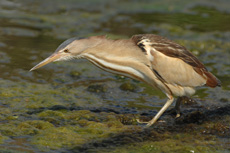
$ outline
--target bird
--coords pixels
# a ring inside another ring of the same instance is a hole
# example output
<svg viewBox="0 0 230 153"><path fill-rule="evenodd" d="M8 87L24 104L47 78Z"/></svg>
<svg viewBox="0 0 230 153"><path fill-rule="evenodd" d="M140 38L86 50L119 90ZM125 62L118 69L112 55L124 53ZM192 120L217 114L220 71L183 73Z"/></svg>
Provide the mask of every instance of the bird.
<svg viewBox="0 0 230 153"><path fill-rule="evenodd" d="M88 60L95 65L105 71L128 77L137 80L142 81L149 85L162 91L167 97L167 101L154 117L150 121L146 122L137 121L141 123L146 123L146 126L149 127L154 124L173 102L175 97L178 97L176 103L175 108L178 118L180 115L180 104L183 99L188 96L191 96L195 93L196 87L203 86L207 86L213 88L221 85L221 81L210 72L206 68L203 63L198 60L190 51L183 46L173 41L161 36L153 34L137 34L128 39L120 39L114 40L106 37L106 35L92 36L84 38L80 38L76 37L68 39L61 44L52 55L47 58L32 68L30 71L37 69L51 62L83 58Z"/></svg>

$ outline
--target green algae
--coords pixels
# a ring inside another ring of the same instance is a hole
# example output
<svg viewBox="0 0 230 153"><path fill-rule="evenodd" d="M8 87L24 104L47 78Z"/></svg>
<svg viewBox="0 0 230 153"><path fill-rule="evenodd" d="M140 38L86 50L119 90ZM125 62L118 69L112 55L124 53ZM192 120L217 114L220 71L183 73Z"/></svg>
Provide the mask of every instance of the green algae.
<svg viewBox="0 0 230 153"><path fill-rule="evenodd" d="M3 104L7 104L12 110L12 108L20 112L24 112L29 109L37 109L46 107L50 107L55 105L59 105L63 104L63 101L68 102L73 102L77 99L75 99L75 95L83 96L87 94L83 90L81 94L81 92L73 90L70 88L64 87L64 86L58 90L57 90L49 85L33 84L18 83L18 86L14 85L13 82L4 80L0 80L3 86L1 88L0 86L1 95L0 100L1 100ZM81 102L87 104L88 103L94 99L93 95L90 97L85 97L85 100L86 98L88 102L84 101ZM4 89L4 85L8 85L8 87ZM67 106L73 103L67 103L66 106ZM81 101L79 99L78 102L80 105ZM19 109L21 108L27 108L25 109Z"/></svg>
<svg viewBox="0 0 230 153"><path fill-rule="evenodd" d="M148 153L157 152L155 153L166 152L178 153L191 152L199 152L204 153L213 152L217 152L221 151L219 148L215 147L209 147L213 145L213 141L206 141L204 144L208 146L203 146L202 143L204 141L196 141L195 145L192 145L191 142L183 142L179 139L167 139L163 141L149 142L141 143L122 148L122 147L117 149L113 151L111 151L115 153L118 152L131 153L129 152L136 153L140 153L144 152ZM221 150L223 151L225 150Z"/></svg>
<svg viewBox="0 0 230 153"><path fill-rule="evenodd" d="M9 138L5 136L3 136L0 132L0 144L4 143L4 140L7 140Z"/></svg>
<svg viewBox="0 0 230 153"><path fill-rule="evenodd" d="M207 89L199 89L197 92L196 96L199 96L200 98L204 98L208 96L208 95L207 91L206 93Z"/></svg>
<svg viewBox="0 0 230 153"><path fill-rule="evenodd" d="M1 91L3 91L0 98L3 101L10 100L10 102L6 103L12 108L19 109L23 107L28 108L29 108L48 107L53 105L54 104L58 104L60 103L56 102L55 98L50 96L49 95L51 91L49 90L44 90L44 86L38 85L34 85L30 86L28 83L26 86L18 87L20 86L15 87L14 85L12 86L8 85L10 86L6 89L4 88L0 88ZM23 111L24 110L20 110L19 112ZM46 89L50 89L49 87Z"/></svg>
<svg viewBox="0 0 230 153"><path fill-rule="evenodd" d="M0 130L2 134L2 135L7 136L17 136L22 135L22 134L21 130L17 128L17 125L21 122L17 121L11 121L7 123L3 123L5 124L0 126Z"/></svg>
<svg viewBox="0 0 230 153"><path fill-rule="evenodd" d="M101 119L103 118L107 118L107 113L102 113L105 115L101 116L100 116L87 110L81 110L79 111L75 111L67 112L67 115L65 116L66 122L68 122L70 125L63 126L63 125L59 127L47 126L32 138L32 144L36 144L42 148L44 147L48 147L52 149L56 149L64 147L69 148L82 145L83 144L93 139L103 138L107 138L108 137L112 134L120 132L126 129L116 118L112 118L108 115L108 119ZM53 112L47 112L47 111L38 115L42 116L46 116L46 114L50 114L51 113L53 116ZM106 120L106 122L97 122L101 120ZM59 120L63 120L60 117ZM56 112L55 115L57 115Z"/></svg>
<svg viewBox="0 0 230 153"><path fill-rule="evenodd" d="M107 89L105 85L101 85L97 84L98 85L92 85L88 86L87 90L90 92L100 93L108 91L107 90Z"/></svg>
<svg viewBox="0 0 230 153"><path fill-rule="evenodd" d="M161 91L157 89L152 87L153 86L148 85L145 83L140 83L139 85L143 87L144 87L144 88L143 92L148 94L151 95L159 96L159 98L165 98L165 94L161 92Z"/></svg>
<svg viewBox="0 0 230 153"><path fill-rule="evenodd" d="M22 134L27 135L33 135L37 134L46 129L51 128L54 126L48 122L39 120L35 121L37 120L32 120L34 121L28 121L22 122L17 126L22 132Z"/></svg>
<svg viewBox="0 0 230 153"><path fill-rule="evenodd" d="M66 115L58 111L47 110L36 115L41 118L41 120L13 121L6 123L0 127L0 131L2 131L2 134L6 136L16 136L29 135L33 136L31 140L31 143L36 145L42 148L47 147L53 149L57 149L63 147L69 148L72 147L83 144L87 142L92 139L99 138L105 138L110 136L111 134L118 133L126 129L120 121L110 113L106 113L96 114L91 112L87 110L73 111L68 111ZM66 122L70 124L65 126L65 124L58 127L55 127L52 123L52 121L45 119L49 117L55 117L55 119L61 122L60 120L66 120ZM74 125L75 126L70 126L70 125Z"/></svg>
<svg viewBox="0 0 230 153"><path fill-rule="evenodd" d="M124 83L120 85L120 89L125 91L129 91L133 92L137 91L137 86L135 84L129 83Z"/></svg>
<svg viewBox="0 0 230 153"><path fill-rule="evenodd" d="M70 76L75 78L79 78L79 77L81 74L81 72L75 71L71 71L70 74Z"/></svg>
<svg viewBox="0 0 230 153"><path fill-rule="evenodd" d="M74 130L64 127L55 127L57 128L52 128L45 130L44 130L39 134L33 137L31 141L32 141L32 144L40 146L41 148L46 147L53 149L57 149L59 148L66 147L68 148L74 144L81 144L88 140L83 139L85 138L80 137L78 133L74 132Z"/></svg>
<svg viewBox="0 0 230 153"><path fill-rule="evenodd" d="M38 117L42 118L47 117L55 117L59 119L64 119L64 114L62 112L58 111L57 111L48 110L44 111L38 114Z"/></svg>

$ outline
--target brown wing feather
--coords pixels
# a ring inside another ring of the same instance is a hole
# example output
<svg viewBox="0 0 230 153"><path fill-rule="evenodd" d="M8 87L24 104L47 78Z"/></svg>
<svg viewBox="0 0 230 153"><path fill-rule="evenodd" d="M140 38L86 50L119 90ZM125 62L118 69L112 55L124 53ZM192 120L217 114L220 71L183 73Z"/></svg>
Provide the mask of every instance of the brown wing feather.
<svg viewBox="0 0 230 153"><path fill-rule="evenodd" d="M183 46L180 45L163 37L157 35L149 34L144 34L142 35L134 35L132 38L133 41L137 44L139 44L138 46L143 50L142 45L140 45L139 42L144 39L148 39L152 44L151 43L151 47L167 56L175 58L178 58L182 60L186 63L192 66L195 71L200 75L206 79L206 85L210 87L214 87L219 86L221 85L220 81L211 73L205 68L204 64L199 61L196 57Z"/></svg>

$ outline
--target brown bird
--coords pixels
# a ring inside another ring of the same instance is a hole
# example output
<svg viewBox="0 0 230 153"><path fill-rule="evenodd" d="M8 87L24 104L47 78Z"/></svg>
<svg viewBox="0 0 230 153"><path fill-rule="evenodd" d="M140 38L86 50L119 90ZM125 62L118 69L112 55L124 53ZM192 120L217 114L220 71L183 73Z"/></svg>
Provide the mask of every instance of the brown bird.
<svg viewBox="0 0 230 153"><path fill-rule="evenodd" d="M159 89L165 93L168 98L167 102L165 104L152 120L146 122L148 127L154 124L157 120L174 101L174 96L178 96L175 109L178 117L181 113L179 108L181 100L186 96L192 96L195 92L195 87L206 85L213 88L221 85L221 82L211 73L204 66L195 56L184 47L161 36L150 34L142 34L138 35L134 35L129 39L115 40L107 39L106 36L94 36L87 38L72 38L65 41L60 45L52 55L31 69L30 71L37 69L53 61L58 61L67 60L75 58L85 58L100 68L109 72L126 76L134 79L139 80Z"/></svg>

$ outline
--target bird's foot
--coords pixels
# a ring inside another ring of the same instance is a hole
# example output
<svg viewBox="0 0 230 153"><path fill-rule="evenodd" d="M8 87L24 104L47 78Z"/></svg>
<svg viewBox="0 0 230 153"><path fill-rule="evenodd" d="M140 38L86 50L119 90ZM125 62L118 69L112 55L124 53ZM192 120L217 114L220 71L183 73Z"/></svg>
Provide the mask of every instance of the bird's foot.
<svg viewBox="0 0 230 153"><path fill-rule="evenodd" d="M146 126L147 127L149 127L155 123L156 122L149 121Z"/></svg>
<svg viewBox="0 0 230 153"><path fill-rule="evenodd" d="M177 118L181 116L181 113L177 110L175 109L177 108L174 108L168 111L169 114L175 116L173 115L177 115L174 117Z"/></svg>
<svg viewBox="0 0 230 153"><path fill-rule="evenodd" d="M157 121L155 120L153 120L153 119L149 121L140 121L140 119L136 119L137 122L141 124L146 124L146 127L150 127L152 125Z"/></svg>
<svg viewBox="0 0 230 153"><path fill-rule="evenodd" d="M141 124L148 124L150 122L146 121L140 121L140 119L136 119L137 122Z"/></svg>

